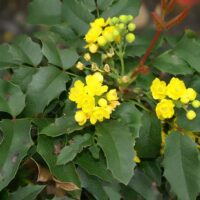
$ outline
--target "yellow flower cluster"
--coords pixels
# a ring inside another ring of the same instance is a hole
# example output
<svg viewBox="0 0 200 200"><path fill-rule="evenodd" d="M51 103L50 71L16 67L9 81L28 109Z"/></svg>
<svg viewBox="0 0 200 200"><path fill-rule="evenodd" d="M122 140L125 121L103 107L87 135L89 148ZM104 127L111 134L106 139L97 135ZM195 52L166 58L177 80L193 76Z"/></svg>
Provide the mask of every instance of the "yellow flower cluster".
<svg viewBox="0 0 200 200"><path fill-rule="evenodd" d="M101 122L105 119L110 119L111 114L119 104L117 93L115 88L108 91L108 87L107 85L103 85L103 81L104 79L101 73L97 72L92 75L90 75L86 76L86 81L85 85L82 81L78 80L74 83L74 85L70 90L69 95L69 99L77 104L78 109L75 115L75 120L77 121L79 125L84 125L89 119L91 124L94 124L98 122L98 121Z"/></svg>
<svg viewBox="0 0 200 200"><path fill-rule="evenodd" d="M135 29L135 24L132 22L133 18L131 15L121 15L118 19L118 17L108 18L110 19L106 20L103 18L99 18L94 21L95 22L90 23L90 28L88 32L87 32L85 36L85 40L87 44L86 48L87 47L91 53L96 53L99 47L104 47L108 44L114 42L114 43L118 43L123 39L121 38L125 37L126 41L130 43L132 43L135 39L135 35L132 33Z"/></svg>
<svg viewBox="0 0 200 200"><path fill-rule="evenodd" d="M186 88L186 87L183 81L177 78L173 77L170 81L168 85L167 85L165 81L162 81L157 78L154 79L150 88L153 98L160 101L157 105L156 108L156 112L157 116L160 120L169 119L173 117L174 113L175 113L174 108L177 102L182 105L182 106L187 108L187 107L191 101L194 108L196 108L200 107L200 102L197 100L195 100L197 95L196 91L194 89L190 88ZM188 110L186 116L190 121L196 117L196 113L192 110Z"/></svg>

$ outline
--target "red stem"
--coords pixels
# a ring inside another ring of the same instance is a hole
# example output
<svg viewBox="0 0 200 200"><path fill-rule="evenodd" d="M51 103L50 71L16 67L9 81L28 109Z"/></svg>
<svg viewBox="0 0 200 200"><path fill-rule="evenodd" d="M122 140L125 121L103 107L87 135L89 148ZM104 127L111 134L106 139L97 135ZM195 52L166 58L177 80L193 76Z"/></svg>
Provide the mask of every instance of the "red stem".
<svg viewBox="0 0 200 200"><path fill-rule="evenodd" d="M156 44L158 39L159 39L159 37L162 31L161 30L157 30L152 41L151 42L151 43L146 51L146 52L140 61L137 68L132 72L131 77L131 78L135 77L140 70L140 67L144 67L143 66L146 61L146 60Z"/></svg>

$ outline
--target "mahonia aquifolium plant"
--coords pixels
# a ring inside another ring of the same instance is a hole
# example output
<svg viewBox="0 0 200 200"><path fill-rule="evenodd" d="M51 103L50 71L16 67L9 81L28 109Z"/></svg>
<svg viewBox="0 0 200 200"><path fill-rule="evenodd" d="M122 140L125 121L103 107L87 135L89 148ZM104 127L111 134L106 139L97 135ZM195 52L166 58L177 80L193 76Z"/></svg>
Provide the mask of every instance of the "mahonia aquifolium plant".
<svg viewBox="0 0 200 200"><path fill-rule="evenodd" d="M196 115L195 111L189 108L191 104L193 108L199 108L200 106L200 101L196 99L197 94L195 90L192 88L186 88L185 83L181 80L177 78L173 77L170 81L168 85L167 86L165 81L162 81L157 78L153 80L151 87L151 91L152 95L155 100L159 100L159 102L156 107L156 111L157 117L161 120L169 119L173 117L175 113L175 107L180 108L184 108L186 112L186 116L188 120L193 120L196 116Z"/></svg>

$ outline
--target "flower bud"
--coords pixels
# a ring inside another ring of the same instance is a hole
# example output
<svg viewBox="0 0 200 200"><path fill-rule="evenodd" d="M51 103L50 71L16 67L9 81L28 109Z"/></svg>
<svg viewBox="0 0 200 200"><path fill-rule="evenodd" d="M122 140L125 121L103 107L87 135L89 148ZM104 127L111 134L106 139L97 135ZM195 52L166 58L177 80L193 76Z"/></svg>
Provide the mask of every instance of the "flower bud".
<svg viewBox="0 0 200 200"><path fill-rule="evenodd" d="M93 71L98 71L99 69L98 65L97 64L93 62L91 65L92 72Z"/></svg>
<svg viewBox="0 0 200 200"><path fill-rule="evenodd" d="M113 24L117 24L119 22L119 18L117 17L113 17L111 20L112 25Z"/></svg>
<svg viewBox="0 0 200 200"><path fill-rule="evenodd" d="M192 102L192 106L195 108L199 108L200 106L200 101L199 100L195 100Z"/></svg>
<svg viewBox="0 0 200 200"><path fill-rule="evenodd" d="M122 80L123 83L128 83L129 81L129 76L122 76L121 80Z"/></svg>
<svg viewBox="0 0 200 200"><path fill-rule="evenodd" d="M114 49L112 47L107 53L107 57L112 58L115 54Z"/></svg>
<svg viewBox="0 0 200 200"><path fill-rule="evenodd" d="M109 64L105 64L103 69L104 69L105 72L109 73L110 72L110 68Z"/></svg>
<svg viewBox="0 0 200 200"><path fill-rule="evenodd" d="M121 15L120 14L119 19L122 23L127 23L128 22L128 18L127 15Z"/></svg>
<svg viewBox="0 0 200 200"><path fill-rule="evenodd" d="M130 43L134 42L135 38L135 35L132 33L128 33L126 36L126 40L129 44Z"/></svg>
<svg viewBox="0 0 200 200"><path fill-rule="evenodd" d="M79 61L76 65L76 68L80 70L83 70L84 68L84 64L83 63Z"/></svg>
<svg viewBox="0 0 200 200"><path fill-rule="evenodd" d="M186 116L188 120L192 120L196 117L196 113L192 110L189 110L186 114Z"/></svg>
<svg viewBox="0 0 200 200"><path fill-rule="evenodd" d="M137 26L133 23L129 23L128 26L128 30L130 31L134 31L136 27Z"/></svg>
<svg viewBox="0 0 200 200"><path fill-rule="evenodd" d="M132 21L133 20L133 16L131 15L126 16L128 17L128 21Z"/></svg>
<svg viewBox="0 0 200 200"><path fill-rule="evenodd" d="M89 51L92 53L96 53L98 49L98 46L95 44L93 43L89 45Z"/></svg>
<svg viewBox="0 0 200 200"><path fill-rule="evenodd" d="M83 56L86 61L90 61L91 59L91 57L89 53L85 53L84 56Z"/></svg>

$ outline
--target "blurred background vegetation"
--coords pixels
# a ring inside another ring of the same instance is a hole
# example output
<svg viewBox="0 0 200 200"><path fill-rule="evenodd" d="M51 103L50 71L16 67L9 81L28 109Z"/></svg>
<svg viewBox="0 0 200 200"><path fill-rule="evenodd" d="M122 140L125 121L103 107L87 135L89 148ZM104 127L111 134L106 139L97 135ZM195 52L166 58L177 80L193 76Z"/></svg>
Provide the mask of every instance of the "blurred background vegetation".
<svg viewBox="0 0 200 200"><path fill-rule="evenodd" d="M32 0L0 0L0 42L9 42L13 40L17 35L24 33L29 34L36 30L42 28L40 27L34 27L26 23L26 18L28 6L28 3ZM171 30L170 31L175 34L181 33L183 30L188 28L192 29L197 32L200 33L200 5L193 7L189 15L186 20L175 28ZM143 5L141 9L140 16L137 20L137 24L139 29L141 29L144 27L148 26L152 26L152 20L151 22L150 12L156 9L159 11L159 4L160 0L142 0L143 4ZM177 8L176 12L177 12L181 9Z"/></svg>

